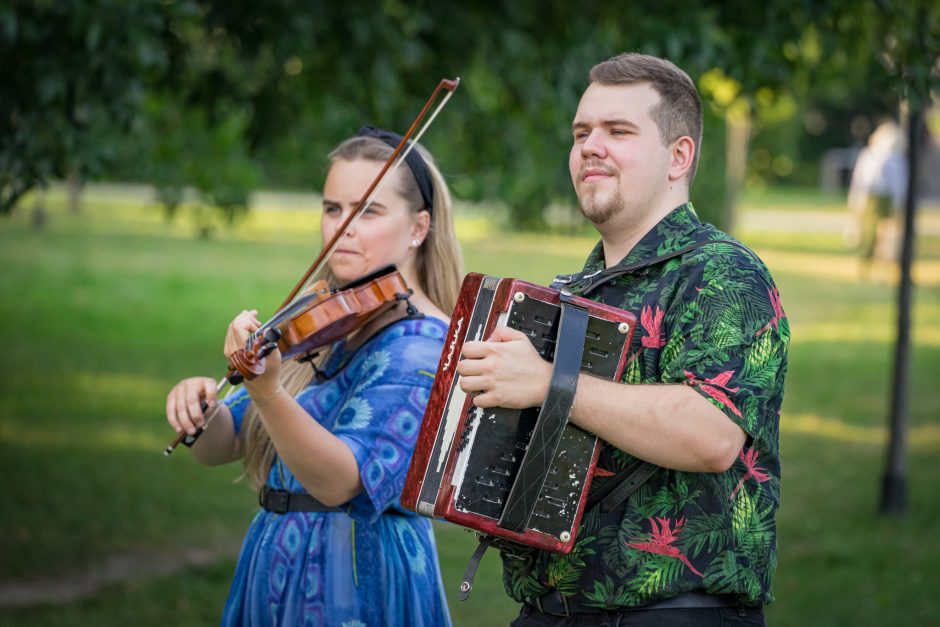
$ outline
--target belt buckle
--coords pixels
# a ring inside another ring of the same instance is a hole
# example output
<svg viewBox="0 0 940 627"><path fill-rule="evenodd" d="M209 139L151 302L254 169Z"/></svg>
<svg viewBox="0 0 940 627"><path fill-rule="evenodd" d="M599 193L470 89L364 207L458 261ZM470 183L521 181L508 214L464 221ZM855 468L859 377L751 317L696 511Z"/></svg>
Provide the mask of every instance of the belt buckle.
<svg viewBox="0 0 940 627"><path fill-rule="evenodd" d="M550 616L565 617L571 617L572 615L565 596L559 592L555 591L542 596L535 598L535 605L539 612ZM543 606L542 599L547 597L552 594L555 598L551 599L557 602L557 598L561 598L561 606L564 613L560 613L553 611L546 610Z"/></svg>
<svg viewBox="0 0 940 627"><path fill-rule="evenodd" d="M262 505L268 510L278 514L284 514L289 511L290 493L283 490L270 490L269 488L264 496Z"/></svg>

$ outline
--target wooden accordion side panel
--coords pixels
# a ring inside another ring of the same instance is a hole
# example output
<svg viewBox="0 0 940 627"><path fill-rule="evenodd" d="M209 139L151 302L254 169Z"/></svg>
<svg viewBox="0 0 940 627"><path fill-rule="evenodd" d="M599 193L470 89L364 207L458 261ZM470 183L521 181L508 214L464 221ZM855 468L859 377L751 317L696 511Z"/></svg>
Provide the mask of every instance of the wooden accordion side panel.
<svg viewBox="0 0 940 627"><path fill-rule="evenodd" d="M496 326L506 325L526 333L543 359L553 360L560 311L558 291L515 279L502 279L471 273L464 280L445 344L401 500L405 508L524 545L567 554L573 547L601 443L597 437L570 423L565 428L526 530L516 533L496 525L526 451L540 409L477 408L459 386L459 376L454 372L465 341L485 340ZM631 313L577 297L573 303L588 310L589 319L581 372L609 380L620 379L636 319Z"/></svg>

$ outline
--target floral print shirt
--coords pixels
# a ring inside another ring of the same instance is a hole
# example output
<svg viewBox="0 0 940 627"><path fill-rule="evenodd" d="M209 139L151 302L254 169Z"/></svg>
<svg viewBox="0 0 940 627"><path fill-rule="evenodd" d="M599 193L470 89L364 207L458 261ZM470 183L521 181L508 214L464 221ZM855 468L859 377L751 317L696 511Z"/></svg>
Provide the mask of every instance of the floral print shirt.
<svg viewBox="0 0 940 627"><path fill-rule="evenodd" d="M556 590L576 604L610 610L638 606L693 590L732 595L743 605L765 604L773 600L771 585L777 561L775 515L780 500L779 414L783 397L790 331L778 292L766 267L755 255L717 228L700 222L690 202L675 209L640 240L619 266L649 261L650 265L618 276L586 294L589 298L633 312L637 320L622 384L688 384L746 432L747 440L735 463L724 473L697 473L661 468L621 506L606 514L598 506L585 512L574 549L567 555L531 550L503 552L504 581L508 594L520 602ZM614 474L638 460L607 443L602 451L592 489L598 489ZM605 269L603 248L599 242L586 261L584 273ZM656 262L657 258L699 242L709 242L675 258Z"/></svg>

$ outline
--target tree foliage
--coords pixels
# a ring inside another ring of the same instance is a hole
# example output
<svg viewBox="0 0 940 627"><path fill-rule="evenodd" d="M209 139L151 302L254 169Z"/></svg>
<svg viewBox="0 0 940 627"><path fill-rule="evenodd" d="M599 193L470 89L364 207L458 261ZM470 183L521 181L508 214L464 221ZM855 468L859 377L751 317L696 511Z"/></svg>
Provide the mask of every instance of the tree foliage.
<svg viewBox="0 0 940 627"><path fill-rule="evenodd" d="M0 213L7 213L26 191L55 177L64 178L71 170L86 176L100 173L113 153L116 137L127 131L141 114L141 106L151 76L165 71L168 62L164 41L165 9L159 1L123 2L119 0L101 0L94 2L56 2L49 0L14 0L0 4L0 140Z"/></svg>
<svg viewBox="0 0 940 627"><path fill-rule="evenodd" d="M757 5L743 0L659 3L655 5L585 2L576 9L562 0L519 0L496 3L378 2L311 3L190 0L90 0L62 3L16 0L0 8L1 71L5 83L0 122L1 211L9 211L23 191L76 167L89 177L102 173L157 182L171 201L188 185L201 193L204 202L237 211L255 184L315 188L322 181L325 151L366 123L403 130L441 77L462 77L461 89L425 139L461 198L505 201L517 226L541 226L547 204L573 200L566 164L571 120L592 64L628 49L672 58L698 81L709 107L703 160L693 194L700 209L722 204L724 173L723 149L726 113L742 102L759 115L787 97L799 98L822 79L850 92L862 77L880 90L904 80L936 81L937 8L926 0L873 1L869 11L848 0L775 0ZM910 46L913 29L926 21L929 35L923 47Z"/></svg>

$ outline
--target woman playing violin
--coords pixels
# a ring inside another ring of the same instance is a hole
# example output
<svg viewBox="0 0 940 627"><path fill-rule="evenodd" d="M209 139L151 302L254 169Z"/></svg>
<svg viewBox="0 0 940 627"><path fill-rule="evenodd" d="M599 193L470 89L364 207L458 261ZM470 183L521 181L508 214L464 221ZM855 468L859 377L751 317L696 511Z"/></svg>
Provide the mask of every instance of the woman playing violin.
<svg viewBox="0 0 940 627"><path fill-rule="evenodd" d="M309 364L282 360L276 350L266 358L266 370L221 403L210 425L192 447L192 454L202 463L216 465L243 459L247 478L260 491L261 508L247 532L222 618L222 625L435 625L450 624L430 521L401 509L399 499L462 276L460 252L454 235L449 190L427 151L418 145L346 233L327 263L333 282L341 286L393 263L413 292L410 298L334 344L315 359L317 377ZM367 127L329 153L330 167L324 187L321 235L326 243L358 203L401 138L386 131ZM182 380L168 393L167 420L177 432L193 433L205 423L200 403L216 408L215 380L199 377ZM242 311L228 327L224 348L227 357L244 346L249 336L261 327L256 311Z"/></svg>

